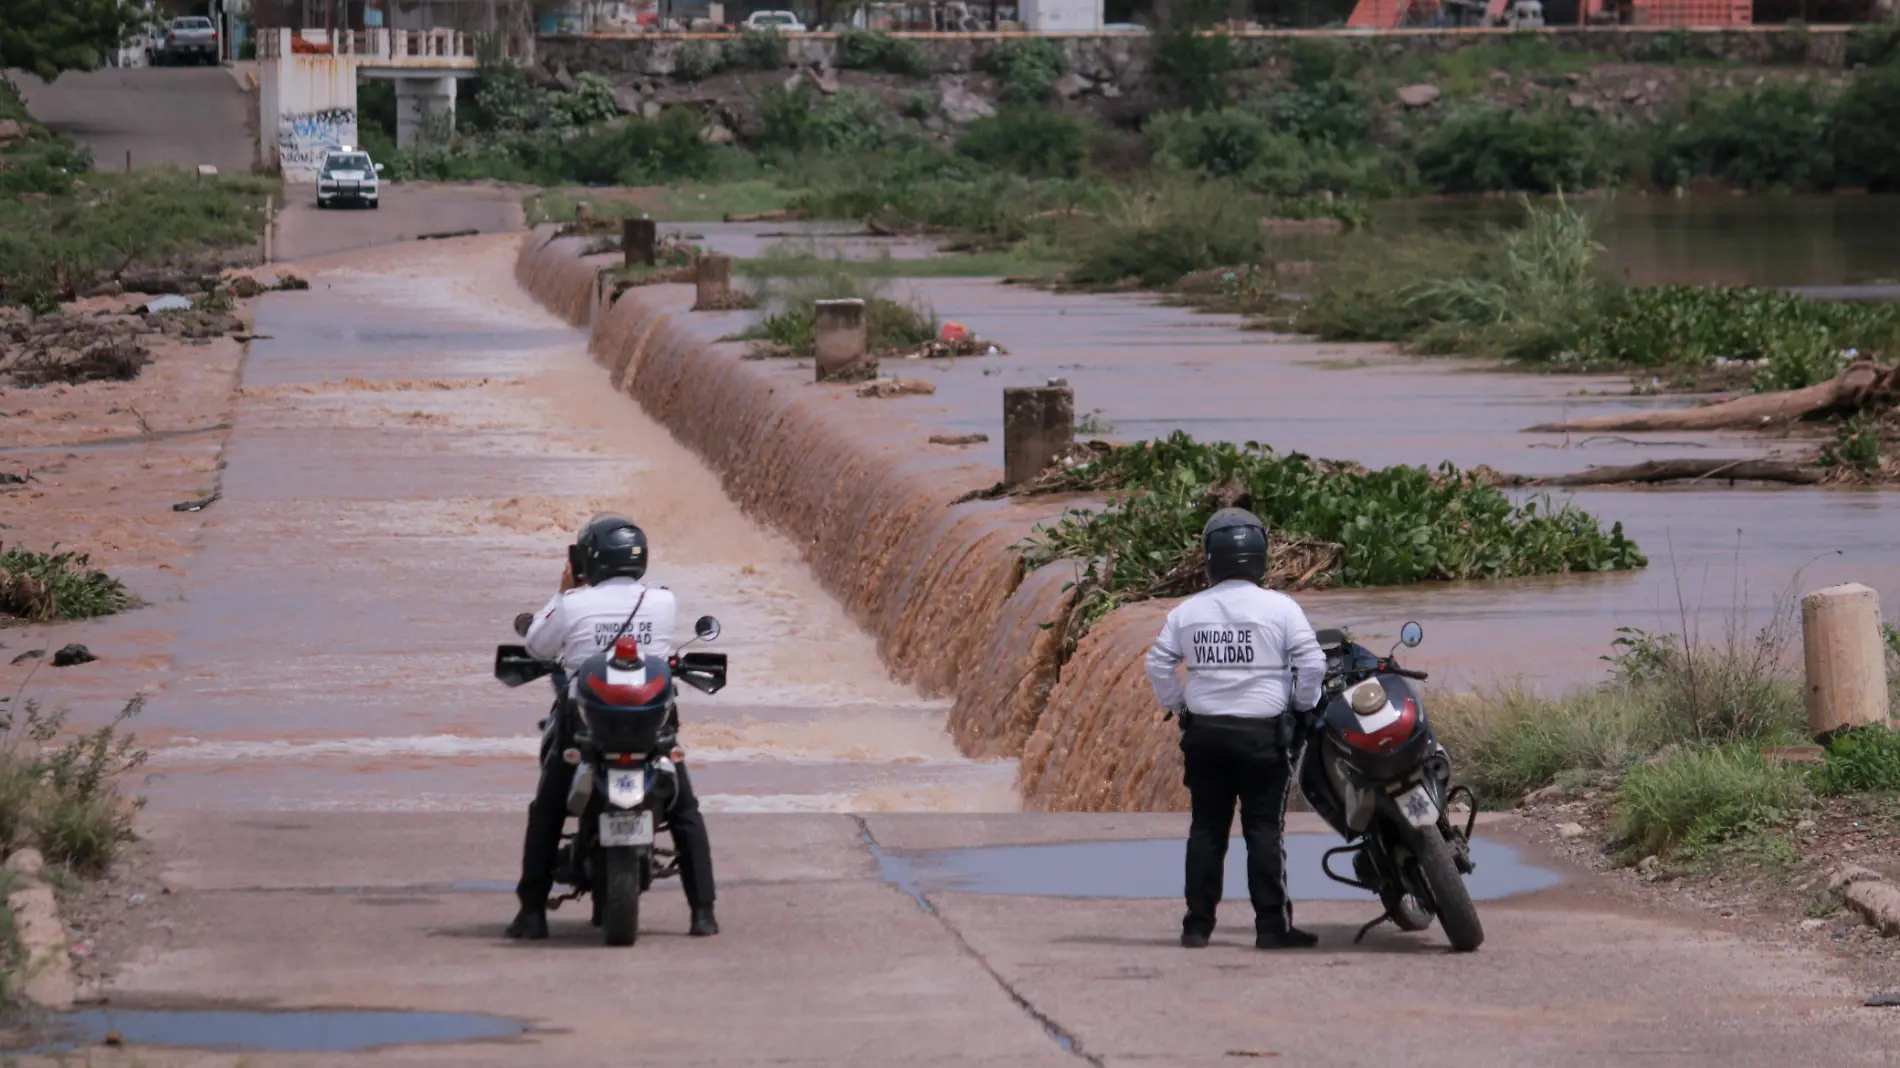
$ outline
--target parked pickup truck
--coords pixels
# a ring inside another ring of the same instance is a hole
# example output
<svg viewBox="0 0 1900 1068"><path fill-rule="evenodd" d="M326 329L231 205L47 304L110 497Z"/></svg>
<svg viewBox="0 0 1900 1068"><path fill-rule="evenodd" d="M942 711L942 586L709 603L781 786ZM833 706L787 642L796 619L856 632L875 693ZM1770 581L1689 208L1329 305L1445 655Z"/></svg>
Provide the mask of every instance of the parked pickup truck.
<svg viewBox="0 0 1900 1068"><path fill-rule="evenodd" d="M186 16L173 19L166 28L155 59L162 65L173 65L184 63L216 64L220 59L217 29L208 17Z"/></svg>

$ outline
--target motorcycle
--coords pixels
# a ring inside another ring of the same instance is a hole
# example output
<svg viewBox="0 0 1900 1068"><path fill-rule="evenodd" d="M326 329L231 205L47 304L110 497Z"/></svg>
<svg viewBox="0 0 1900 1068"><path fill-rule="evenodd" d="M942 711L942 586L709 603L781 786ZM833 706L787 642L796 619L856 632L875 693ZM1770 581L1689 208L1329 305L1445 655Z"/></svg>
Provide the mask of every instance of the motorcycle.
<svg viewBox="0 0 1900 1068"><path fill-rule="evenodd" d="M1392 651L1382 658L1356 643L1343 630L1321 630L1316 635L1328 662L1320 706L1300 763L1299 786L1311 805L1348 843L1326 852L1321 865L1328 878L1377 894L1385 913L1361 928L1354 944L1387 919L1404 931L1424 931L1436 917L1455 951L1472 952L1483 943L1483 928L1462 877L1476 870L1470 855L1470 838L1479 804L1469 786L1452 784L1450 757L1436 739L1413 681L1426 681L1427 673L1405 669L1393 658L1400 644L1411 649L1423 642L1422 626L1408 621ZM1462 826L1451 823L1450 806L1462 797L1468 812ZM1334 856L1351 855L1353 878L1333 871Z"/></svg>
<svg viewBox="0 0 1900 1068"><path fill-rule="evenodd" d="M668 828L667 816L677 796L677 766L686 756L677 741L676 681L711 695L726 686L728 658L722 652L678 652L666 658L643 656L633 638L623 637L585 662L572 686L560 665L535 659L520 645L497 647L494 676L511 688L551 675L557 697L557 710L543 723L542 764L556 758L575 768L567 797L567 812L578 819L575 831L564 833L554 879L572 890L550 901L549 908L592 894L593 920L609 946L631 946L638 938L639 898L655 881L678 875L678 859L672 850L655 847L656 833ZM695 622L695 641L715 641L722 629L717 619L706 615ZM571 743L556 754L564 726L571 726ZM524 635L531 614L516 618L516 632Z"/></svg>

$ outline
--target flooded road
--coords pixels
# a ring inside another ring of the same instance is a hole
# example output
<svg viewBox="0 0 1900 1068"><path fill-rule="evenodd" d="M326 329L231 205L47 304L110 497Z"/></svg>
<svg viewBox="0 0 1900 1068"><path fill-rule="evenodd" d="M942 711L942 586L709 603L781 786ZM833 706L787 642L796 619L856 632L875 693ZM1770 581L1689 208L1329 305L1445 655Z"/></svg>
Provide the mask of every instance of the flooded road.
<svg viewBox="0 0 1900 1068"><path fill-rule="evenodd" d="M910 280L900 285L938 313L1006 346L1006 357L886 364L885 373L927 377L935 395L856 404L848 418L868 443L929 458L1001 465L1001 390L1063 378L1074 388L1077 417L1090 414L1109 440L1136 440L1184 430L1203 440L1262 441L1277 449L1372 465L1454 463L1538 476L1675 456L1731 458L1774 454L1788 444L1739 434L1575 436L1524 433L1522 428L1563 418L1679 403L1681 399L1631 396L1627 378L1506 374L1448 360L1404 357L1381 345L1333 343L1248 331L1234 317L1199 314L1130 295L1053 295L979 279ZM1609 523L1620 522L1650 558L1649 569L1629 573L1306 593L1300 598L1317 624L1349 626L1371 640L1391 640L1406 618L1424 622L1428 640L1412 658L1439 681L1459 686L1517 682L1549 688L1599 679L1619 628L1692 633L1703 641L1747 640L1772 623L1798 643L1792 597L1836 582L1857 581L1879 590L1888 606L1900 605L1900 560L1891 531L1900 528L1900 495L1880 490L1717 486L1551 492L1553 504L1574 503ZM708 343L742 328L747 313L673 317ZM989 441L961 450L932 450L921 439L937 434L988 434ZM809 381L810 369L775 367L789 387Z"/></svg>
<svg viewBox="0 0 1900 1068"><path fill-rule="evenodd" d="M711 810L1013 809L1012 766L964 761L944 733L944 708L889 680L871 642L812 579L793 545L746 520L723 496L717 478L620 395L584 352L584 338L527 301L510 276L513 237L398 248L315 269L310 292L263 298L225 461L223 498L207 524L196 576L165 611L176 634L170 679L141 717L141 735L155 747L147 784L155 805L271 808L518 809L531 788L536 725L549 697L539 686L510 692L489 676L494 644L514 641L508 621L552 595L572 533L589 514L613 509L636 518L654 541L652 580L678 593L684 627L702 612L722 618L734 682L718 696L684 699L684 744Z"/></svg>

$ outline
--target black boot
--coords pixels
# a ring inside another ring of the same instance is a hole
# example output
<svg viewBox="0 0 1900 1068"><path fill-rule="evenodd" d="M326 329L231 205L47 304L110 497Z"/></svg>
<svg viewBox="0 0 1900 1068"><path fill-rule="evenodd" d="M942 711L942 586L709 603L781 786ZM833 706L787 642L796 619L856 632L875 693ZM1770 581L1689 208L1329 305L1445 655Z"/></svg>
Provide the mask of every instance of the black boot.
<svg viewBox="0 0 1900 1068"><path fill-rule="evenodd" d="M689 934L696 937L707 937L719 934L719 927L715 917L713 907L709 905L702 907L697 907L692 910L692 916Z"/></svg>
<svg viewBox="0 0 1900 1068"><path fill-rule="evenodd" d="M532 909L524 907L518 913L515 919L505 930L504 935L511 939L534 940L546 940L549 936L546 914L544 909Z"/></svg>
<svg viewBox="0 0 1900 1068"><path fill-rule="evenodd" d="M1185 948L1196 949L1208 947L1210 940L1210 936L1208 932L1197 930L1184 929L1179 942Z"/></svg>
<svg viewBox="0 0 1900 1068"><path fill-rule="evenodd" d="M1317 936L1299 929L1290 927L1284 932L1261 932L1257 934L1256 947L1262 950L1269 950L1293 948L1310 948L1316 946L1319 940Z"/></svg>

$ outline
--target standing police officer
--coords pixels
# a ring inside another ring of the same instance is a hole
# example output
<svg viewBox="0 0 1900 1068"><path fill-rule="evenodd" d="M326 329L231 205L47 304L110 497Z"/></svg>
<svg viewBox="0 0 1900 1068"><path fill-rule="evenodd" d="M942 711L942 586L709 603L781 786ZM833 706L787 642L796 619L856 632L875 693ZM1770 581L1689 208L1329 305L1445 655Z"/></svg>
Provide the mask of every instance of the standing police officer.
<svg viewBox="0 0 1900 1068"><path fill-rule="evenodd" d="M1191 795L1192 819L1186 854L1186 912L1181 939L1184 948L1205 948L1215 925L1215 913L1222 896L1223 869L1235 806L1239 802L1258 949L1313 947L1317 937L1293 927L1285 882L1284 805L1300 734L1301 714L1318 702L1326 660L1299 605L1284 594L1262 588L1269 570L1266 527L1249 511L1228 507L1211 517L1201 534L1210 589L1185 600L1170 613L1146 659L1146 672L1158 700L1181 720L1186 785ZM1185 661L1187 682L1183 689L1175 668Z"/></svg>

